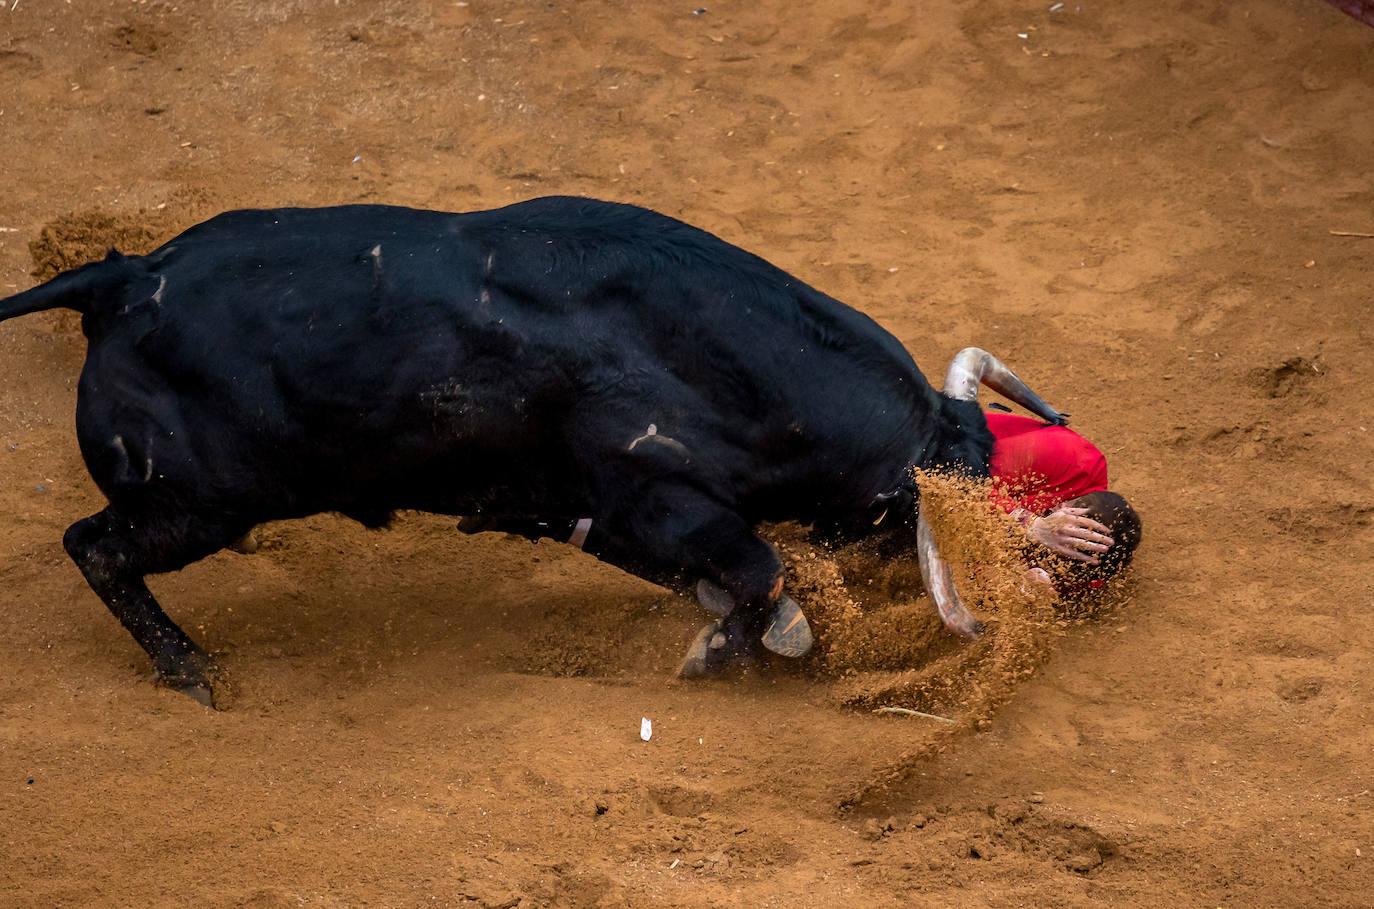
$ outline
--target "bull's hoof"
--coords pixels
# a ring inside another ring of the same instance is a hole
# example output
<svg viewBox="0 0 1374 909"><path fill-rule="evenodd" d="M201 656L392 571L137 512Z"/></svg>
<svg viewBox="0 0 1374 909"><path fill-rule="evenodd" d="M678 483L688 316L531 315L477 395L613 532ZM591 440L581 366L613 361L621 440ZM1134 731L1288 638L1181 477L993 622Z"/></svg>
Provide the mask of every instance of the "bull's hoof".
<svg viewBox="0 0 1374 909"><path fill-rule="evenodd" d="M719 621L703 627L693 641L677 672L677 677L683 679L702 679L716 676L729 669L743 668L752 664L754 653L747 644L732 640Z"/></svg>
<svg viewBox="0 0 1374 909"><path fill-rule="evenodd" d="M165 687L188 696L205 707L215 709L213 690L207 682L199 684L169 684Z"/></svg>
<svg viewBox="0 0 1374 909"><path fill-rule="evenodd" d="M708 677L718 671L718 667L712 669L714 662L711 645L713 641L723 641L724 635L718 623L712 623L703 627L695 637L676 674L679 679L696 679Z"/></svg>
<svg viewBox="0 0 1374 909"><path fill-rule="evenodd" d="M735 607L735 603L729 592L702 578L696 586L695 591L698 602L708 611L722 617L729 615Z"/></svg>
<svg viewBox="0 0 1374 909"><path fill-rule="evenodd" d="M216 689L223 680L218 665L208 654L198 648L186 655L170 669L155 668L156 681L161 686L188 696L205 707L216 708Z"/></svg>
<svg viewBox="0 0 1374 909"><path fill-rule="evenodd" d="M808 621L798 605L789 597L783 595L778 598L762 637L762 644L771 651L785 657L798 658L808 653L813 645L813 637Z"/></svg>
<svg viewBox="0 0 1374 909"><path fill-rule="evenodd" d="M260 545L254 531L251 530L237 540L229 545L228 548L233 551L242 554L254 554L259 550Z"/></svg>

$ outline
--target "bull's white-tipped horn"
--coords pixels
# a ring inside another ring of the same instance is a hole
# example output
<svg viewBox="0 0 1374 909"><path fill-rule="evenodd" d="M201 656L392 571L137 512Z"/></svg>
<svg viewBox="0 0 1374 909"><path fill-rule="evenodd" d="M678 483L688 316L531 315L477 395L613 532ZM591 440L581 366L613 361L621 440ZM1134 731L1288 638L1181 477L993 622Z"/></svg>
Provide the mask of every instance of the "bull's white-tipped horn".
<svg viewBox="0 0 1374 909"><path fill-rule="evenodd" d="M923 509L917 508L917 546L918 560L925 586L933 601L945 626L954 632L968 638L976 638L983 627L962 602L955 586L952 569L939 555L930 526L925 517Z"/></svg>
<svg viewBox="0 0 1374 909"><path fill-rule="evenodd" d="M944 385L944 395L959 400L976 401L979 383L984 384L1050 423L1064 426L1068 421L1067 415L1059 413L1031 390L1025 383L995 357L981 348L969 347L959 352L951 362Z"/></svg>

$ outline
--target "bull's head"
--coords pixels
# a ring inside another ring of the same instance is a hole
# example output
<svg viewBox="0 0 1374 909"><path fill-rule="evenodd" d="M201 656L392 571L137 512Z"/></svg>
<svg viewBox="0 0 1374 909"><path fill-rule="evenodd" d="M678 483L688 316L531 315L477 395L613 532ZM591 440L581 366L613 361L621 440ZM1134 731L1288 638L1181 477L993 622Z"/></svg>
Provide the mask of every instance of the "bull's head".
<svg viewBox="0 0 1374 909"><path fill-rule="evenodd" d="M952 362L947 373L943 391L948 398L976 403L979 385L984 384L1052 424L1065 426L1068 416L1056 411L1031 390L1019 377L989 353L979 348L970 347L959 352ZM954 583L952 569L940 556L929 524L922 509L917 510L917 552L924 583L945 625L953 631L967 637L977 637L982 626L963 604Z"/></svg>

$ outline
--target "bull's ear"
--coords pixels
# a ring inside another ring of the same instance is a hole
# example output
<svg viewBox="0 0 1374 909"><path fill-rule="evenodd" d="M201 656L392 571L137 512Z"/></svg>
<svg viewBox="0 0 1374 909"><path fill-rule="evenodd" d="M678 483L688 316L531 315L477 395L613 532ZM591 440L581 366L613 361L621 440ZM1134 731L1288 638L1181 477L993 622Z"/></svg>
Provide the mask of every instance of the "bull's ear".
<svg viewBox="0 0 1374 909"><path fill-rule="evenodd" d="M977 620L962 602L954 583L952 568L940 557L930 526L921 510L917 510L917 541L918 559L925 587L932 599L945 626L957 634L970 639L978 637L982 630L982 623Z"/></svg>
<svg viewBox="0 0 1374 909"><path fill-rule="evenodd" d="M1019 377L996 358L981 348L969 347L959 352L952 361L946 375L944 395L959 400L976 401L979 383L984 384L1050 423L1057 425L1067 425L1067 415L1058 412L1037 395Z"/></svg>

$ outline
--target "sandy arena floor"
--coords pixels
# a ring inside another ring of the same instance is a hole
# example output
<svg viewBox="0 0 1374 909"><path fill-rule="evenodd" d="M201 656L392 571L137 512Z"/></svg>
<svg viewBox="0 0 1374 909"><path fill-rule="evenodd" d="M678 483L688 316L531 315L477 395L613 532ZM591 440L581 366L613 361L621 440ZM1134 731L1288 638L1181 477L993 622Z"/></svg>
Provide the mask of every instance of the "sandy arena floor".
<svg viewBox="0 0 1374 909"><path fill-rule="evenodd" d="M457 534L449 520L410 514L380 533L328 516L266 528L258 555L221 554L153 583L173 617L222 657L236 688L218 713L152 685L146 658L90 591L60 546L64 528L103 505L81 462L71 424L84 343L70 315L30 315L0 328L0 906L410 907L1369 906L1374 892L1374 610L1371 601L1374 252L1374 30L1315 0L1132 3L975 0L648 3L349 0L17 0L0 11L0 294L30 287L34 271L79 263L113 243L140 252L223 208L370 201L462 211L557 192L635 202L695 222L878 318L937 376L957 348L978 343L1007 359L1109 455L1114 486L1138 504L1147 528L1132 579L1104 615L1068 626L982 728L936 738L929 720L874 714L843 699L851 678L808 668L686 686L668 678L704 615L694 604L555 545Z"/></svg>

